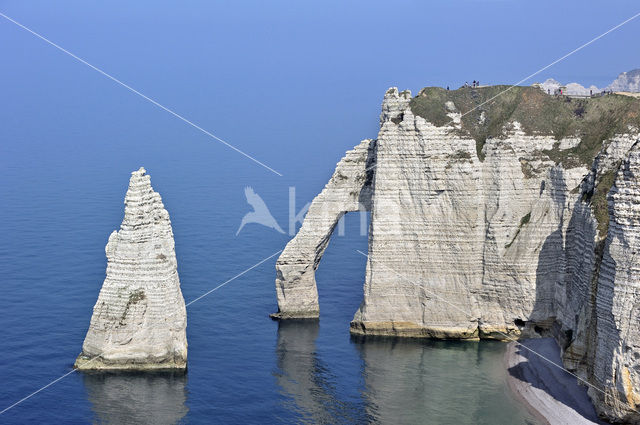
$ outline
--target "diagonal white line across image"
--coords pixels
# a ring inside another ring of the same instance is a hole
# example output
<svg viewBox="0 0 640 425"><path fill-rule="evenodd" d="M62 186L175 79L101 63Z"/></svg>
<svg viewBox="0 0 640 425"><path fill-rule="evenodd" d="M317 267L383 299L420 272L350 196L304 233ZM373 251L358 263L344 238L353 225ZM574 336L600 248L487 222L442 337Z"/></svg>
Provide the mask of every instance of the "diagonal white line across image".
<svg viewBox="0 0 640 425"><path fill-rule="evenodd" d="M494 96L479 104L464 113L460 114L459 118L460 118L495 100L495 99L508 92L514 88L553 66L564 60L600 39L625 25L640 16L640 12L612 27L606 31L595 37L552 62L520 80ZM374 164L365 170L368 171L376 168L378 164ZM451 120L445 126L452 124L455 121Z"/></svg>
<svg viewBox="0 0 640 425"><path fill-rule="evenodd" d="M68 55L130 91L196 129L221 143L271 172L281 177L284 175L221 138L210 132L169 108L163 105L118 79L110 74L95 66L67 50L40 34L22 24L8 16L0 12L0 16L9 21L59 50Z"/></svg>
<svg viewBox="0 0 640 425"><path fill-rule="evenodd" d="M189 306L205 297L233 281L259 266L283 251L281 249L251 266L210 290L185 304L185 308ZM37 390L0 411L0 415L5 413L44 390L77 371L79 369L73 369L68 372L53 380L47 384L41 387ZM98 355L87 361L85 365L90 363L101 357Z"/></svg>
<svg viewBox="0 0 640 425"><path fill-rule="evenodd" d="M496 330L494 332L504 336L507 340L515 343L521 348L526 350L539 357L543 360L571 375L584 384L606 395L608 395L604 390L581 378L564 367L543 355L521 343L516 339L500 331ZM401 279L408 283L418 287L439 300L459 311L471 318L469 312L454 304L422 285L406 277L400 273L385 265L378 261L376 261L377 263L393 273ZM367 258L368 261L373 261L369 255L359 250L355 251ZM637 413L640 413L640 411L636 410L633 406L629 405L627 407Z"/></svg>

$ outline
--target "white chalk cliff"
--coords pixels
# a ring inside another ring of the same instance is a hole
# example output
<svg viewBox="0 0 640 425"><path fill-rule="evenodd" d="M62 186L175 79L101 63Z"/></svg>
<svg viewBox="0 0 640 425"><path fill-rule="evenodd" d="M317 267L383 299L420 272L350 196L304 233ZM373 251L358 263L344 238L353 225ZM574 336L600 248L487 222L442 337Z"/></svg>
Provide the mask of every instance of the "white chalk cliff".
<svg viewBox="0 0 640 425"><path fill-rule="evenodd" d="M132 173L125 199L125 214L119 231L113 231L105 248L108 261L106 276L93 311L90 325L80 354L75 363L75 368L88 370L97 369L185 369L187 356L186 325L186 309L179 282L173 235L170 219L159 194L152 189L149 176L143 167Z"/></svg>
<svg viewBox="0 0 640 425"><path fill-rule="evenodd" d="M590 387L590 394L605 410L608 417L621 418L629 421L638 420L638 413L629 410L628 406L640 406L640 302L640 216L640 143L636 143L620 166L612 189L609 194L610 222L598 279L594 310L595 314L593 333L591 342L594 347L593 352L592 377L597 387L605 389L605 394Z"/></svg>
<svg viewBox="0 0 640 425"><path fill-rule="evenodd" d="M632 92L640 92L640 69L635 69L630 71L621 73L607 88L607 89L615 91Z"/></svg>
<svg viewBox="0 0 640 425"><path fill-rule="evenodd" d="M568 95L585 96L598 93L603 90L594 85L588 86L590 87L585 87L578 83L566 83L564 94ZM556 80L550 78L541 83L540 86L542 90L550 94L553 94L564 85Z"/></svg>
<svg viewBox="0 0 640 425"><path fill-rule="evenodd" d="M378 140L364 140L342 159L322 193L315 198L297 235L291 240L277 262L276 288L279 311L274 316L284 319L318 317L320 309L314 275L338 219L347 212L362 209L372 211L363 301L351 324L352 333L435 338L494 339L553 336L562 347L565 365L605 393L589 390L599 414L609 419L640 423L640 347L640 263L635 254L640 248L640 151L639 100L613 95L590 99L557 99L534 88L514 88L493 102L483 103L505 88L498 87L450 91L434 88L422 89L416 98L392 88L384 95Z"/></svg>
<svg viewBox="0 0 640 425"><path fill-rule="evenodd" d="M620 73L614 81L603 89L599 88L594 85L586 87L574 82L564 85L565 89L564 94L572 96L583 96L596 95L602 91L625 92L635 93L640 92L640 69L635 69L630 71ZM550 78L538 84L543 91L550 94L554 94L563 84L554 79Z"/></svg>

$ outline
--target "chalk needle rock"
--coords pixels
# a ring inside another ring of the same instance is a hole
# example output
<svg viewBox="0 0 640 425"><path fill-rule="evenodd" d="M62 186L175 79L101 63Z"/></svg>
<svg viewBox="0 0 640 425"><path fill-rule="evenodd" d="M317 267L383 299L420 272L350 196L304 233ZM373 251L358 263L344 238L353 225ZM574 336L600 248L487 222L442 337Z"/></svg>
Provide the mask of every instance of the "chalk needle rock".
<svg viewBox="0 0 640 425"><path fill-rule="evenodd" d="M132 173L125 201L125 214L119 231L113 231L105 248L108 261L106 276L98 297L81 353L73 366L82 370L128 369L133 370L170 369L185 369L187 357L186 322L186 310L178 276L173 234L170 219L159 194L152 189L149 176L143 167Z"/></svg>

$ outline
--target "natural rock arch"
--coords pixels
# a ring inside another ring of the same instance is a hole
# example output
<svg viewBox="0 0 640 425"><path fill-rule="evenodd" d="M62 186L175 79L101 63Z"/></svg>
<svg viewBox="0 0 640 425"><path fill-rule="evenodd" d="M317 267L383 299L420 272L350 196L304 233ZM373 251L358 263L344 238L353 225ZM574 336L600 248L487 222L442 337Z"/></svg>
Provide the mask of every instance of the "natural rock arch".
<svg viewBox="0 0 640 425"><path fill-rule="evenodd" d="M313 201L308 211L303 224L296 236L289 242L276 263L276 290L279 311L271 316L275 318L319 318L318 294L315 277L315 272L328 245L331 236L339 221L345 213L355 211L370 211L371 203L372 183L375 165L374 161L375 141L367 139L363 141L352 150L347 152L344 158L339 162L333 175L323 190Z"/></svg>

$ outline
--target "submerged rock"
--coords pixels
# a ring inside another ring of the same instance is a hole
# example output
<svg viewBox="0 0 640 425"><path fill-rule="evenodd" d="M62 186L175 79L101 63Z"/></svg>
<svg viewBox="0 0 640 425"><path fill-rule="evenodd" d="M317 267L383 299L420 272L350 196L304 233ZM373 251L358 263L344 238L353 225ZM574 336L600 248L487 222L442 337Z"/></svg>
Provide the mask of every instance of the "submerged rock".
<svg viewBox="0 0 640 425"><path fill-rule="evenodd" d="M333 177L312 205L299 232L277 261L276 286L280 318L317 317L319 308L314 274L338 219L346 212L362 209L372 211L363 301L351 324L351 333L416 337L511 340L526 337L553 336L562 348L565 366L606 393L606 398L590 393L599 414L613 420L639 421L635 406L640 402L640 340L638 308L640 296L635 240L640 234L640 215L635 218L635 206L640 205L640 182L636 178L636 143L640 138L640 101L624 96L613 95L587 99L574 99L550 96L536 88L498 86L450 91L426 87L415 97L392 88L384 95L378 140L362 142L339 163Z"/></svg>
<svg viewBox="0 0 640 425"><path fill-rule="evenodd" d="M187 357L186 324L186 309L179 282L172 229L170 219L159 194L152 189L149 176L143 167L132 173L125 201L125 215L119 231L113 231L105 248L108 261L106 277L97 300L81 353L73 366L84 370L113 369L145 370L150 369L185 369Z"/></svg>

